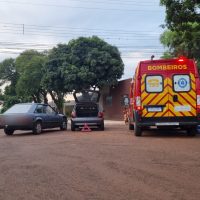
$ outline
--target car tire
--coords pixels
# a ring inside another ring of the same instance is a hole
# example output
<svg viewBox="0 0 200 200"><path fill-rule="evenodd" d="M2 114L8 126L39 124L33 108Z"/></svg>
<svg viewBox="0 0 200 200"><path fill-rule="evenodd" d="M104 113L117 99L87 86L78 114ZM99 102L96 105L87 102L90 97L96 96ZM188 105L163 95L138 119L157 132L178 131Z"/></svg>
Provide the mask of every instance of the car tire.
<svg viewBox="0 0 200 200"><path fill-rule="evenodd" d="M14 131L13 129L5 128L4 127L4 132L5 134L11 136L9 135L13 135Z"/></svg>
<svg viewBox="0 0 200 200"><path fill-rule="evenodd" d="M66 130L67 130L67 124L66 119L63 119L62 123L60 127L60 129L61 131Z"/></svg>
<svg viewBox="0 0 200 200"><path fill-rule="evenodd" d="M105 127L104 129L104 123L103 121L99 127L99 130L104 131Z"/></svg>
<svg viewBox="0 0 200 200"><path fill-rule="evenodd" d="M135 122L134 129L135 136L139 137L142 136L142 128L139 126L138 126L137 122Z"/></svg>
<svg viewBox="0 0 200 200"><path fill-rule="evenodd" d="M71 121L71 131L75 131L75 127L74 122Z"/></svg>
<svg viewBox="0 0 200 200"><path fill-rule="evenodd" d="M42 123L40 121L36 121L38 122L35 122L33 129L33 134L40 134L42 131Z"/></svg>

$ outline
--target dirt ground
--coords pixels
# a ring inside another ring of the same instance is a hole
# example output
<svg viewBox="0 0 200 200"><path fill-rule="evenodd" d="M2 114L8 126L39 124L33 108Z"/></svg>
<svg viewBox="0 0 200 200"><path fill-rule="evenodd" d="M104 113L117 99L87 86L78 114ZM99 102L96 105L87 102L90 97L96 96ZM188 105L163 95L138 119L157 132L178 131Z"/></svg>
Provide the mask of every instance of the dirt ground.
<svg viewBox="0 0 200 200"><path fill-rule="evenodd" d="M5 136L2 130L0 130L0 200L109 200L200 200L200 134L193 138L187 137L183 131L182 133L163 131L151 131L145 132L144 136L139 138L134 136L133 131L129 131L127 126L120 122L111 122L107 121L105 126L107 130L103 131L82 132L60 131L55 130L47 131L39 135L32 135L31 132L17 132L12 137Z"/></svg>

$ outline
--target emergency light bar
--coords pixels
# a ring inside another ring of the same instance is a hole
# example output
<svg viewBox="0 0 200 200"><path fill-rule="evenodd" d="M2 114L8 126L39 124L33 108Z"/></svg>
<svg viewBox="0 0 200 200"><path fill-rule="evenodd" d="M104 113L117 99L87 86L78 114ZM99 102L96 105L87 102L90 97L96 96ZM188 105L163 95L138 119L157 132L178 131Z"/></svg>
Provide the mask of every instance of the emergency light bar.
<svg viewBox="0 0 200 200"><path fill-rule="evenodd" d="M178 58L179 63L180 62L184 62L187 58L183 56L182 56Z"/></svg>

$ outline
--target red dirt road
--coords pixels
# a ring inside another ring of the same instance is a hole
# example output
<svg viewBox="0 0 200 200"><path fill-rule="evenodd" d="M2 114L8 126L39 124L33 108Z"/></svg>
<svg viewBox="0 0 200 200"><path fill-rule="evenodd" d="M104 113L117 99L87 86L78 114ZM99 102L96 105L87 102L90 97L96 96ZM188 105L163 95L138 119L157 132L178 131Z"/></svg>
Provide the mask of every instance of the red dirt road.
<svg viewBox="0 0 200 200"><path fill-rule="evenodd" d="M0 130L0 200L88 200L200 200L200 135L193 138L188 137L183 133L157 131L146 132L143 137L137 138L134 136L133 131L129 131L127 126L122 123L116 123L106 122L106 131L95 131L88 133L65 131L55 131L45 132L40 135L32 135L31 132L19 132L10 137L4 135L2 130Z"/></svg>

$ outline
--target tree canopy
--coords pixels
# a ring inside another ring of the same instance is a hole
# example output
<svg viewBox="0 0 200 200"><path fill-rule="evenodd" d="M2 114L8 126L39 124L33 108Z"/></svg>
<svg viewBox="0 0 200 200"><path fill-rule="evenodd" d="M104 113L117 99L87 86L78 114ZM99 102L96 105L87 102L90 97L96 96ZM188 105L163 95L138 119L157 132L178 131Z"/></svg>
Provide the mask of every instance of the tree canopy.
<svg viewBox="0 0 200 200"><path fill-rule="evenodd" d="M166 7L166 27L171 30L174 31L184 31L185 29L189 30L191 28L191 24L196 23L197 23L199 28L200 24L200 14L199 16L200 1L198 0L160 0L160 4Z"/></svg>
<svg viewBox="0 0 200 200"><path fill-rule="evenodd" d="M0 86L2 86L4 84L9 82L15 84L17 80L18 75L16 70L15 59L9 58L10 59L5 59L4 61L0 63Z"/></svg>
<svg viewBox="0 0 200 200"><path fill-rule="evenodd" d="M62 111L62 106L64 101L64 97L70 90L69 85L66 84L65 79L65 75L66 65L67 61L66 56L68 53L68 48L67 44L60 44L56 47L55 47L49 52L46 64L44 68L44 73L42 81L43 86L51 96L51 97L59 110Z"/></svg>
<svg viewBox="0 0 200 200"><path fill-rule="evenodd" d="M164 46L169 48L169 51L164 54L168 56L175 56L184 55L190 58L193 58L200 62L200 13L199 15L200 2L195 0L161 0L161 5L166 6L166 22L165 26L167 29L161 36L161 42Z"/></svg>
<svg viewBox="0 0 200 200"><path fill-rule="evenodd" d="M27 97L32 97L33 102L39 102L43 101L47 103L47 94L46 90L42 87L41 81L44 73L44 67L46 60L46 56L43 54L33 50L27 50L17 57L16 62L16 69L19 74L20 74L16 85L16 91L18 95L18 96Z"/></svg>
<svg viewBox="0 0 200 200"><path fill-rule="evenodd" d="M121 58L117 47L113 46L109 44L94 35L93 37L87 38L81 37L75 40L70 41L68 45L70 50L68 58L71 65L79 71L77 75L78 79L78 84L75 85L80 89L84 88L97 87L101 88L106 85L112 85L116 84L117 80L122 76L124 69L124 65Z"/></svg>
<svg viewBox="0 0 200 200"><path fill-rule="evenodd" d="M49 53L47 62L45 66L45 71L43 79L43 85L47 90L56 104L60 111L63 102L63 98L68 92L72 92L74 90L79 90L91 88L91 87L96 88L96 87L100 88L106 85L114 85L117 81L123 75L124 65L121 59L120 54L117 48L110 45L96 36L87 38L81 37L75 40L71 40L68 44L60 44L52 49Z"/></svg>

